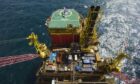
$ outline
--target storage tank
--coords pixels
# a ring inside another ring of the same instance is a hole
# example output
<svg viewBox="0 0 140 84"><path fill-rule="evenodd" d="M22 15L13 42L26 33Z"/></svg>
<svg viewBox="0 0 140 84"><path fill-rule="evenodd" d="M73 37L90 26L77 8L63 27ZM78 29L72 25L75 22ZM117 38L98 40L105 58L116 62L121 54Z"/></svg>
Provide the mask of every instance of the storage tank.
<svg viewBox="0 0 140 84"><path fill-rule="evenodd" d="M48 28L48 30L50 34L52 43L52 47L54 48L58 47L56 48L61 47L69 47L72 42L79 42L79 40L80 34L79 36L81 29L81 22L82 20L79 13L73 9L69 9L63 8L65 9L59 9L53 12L50 18L48 19L47 20L46 24Z"/></svg>

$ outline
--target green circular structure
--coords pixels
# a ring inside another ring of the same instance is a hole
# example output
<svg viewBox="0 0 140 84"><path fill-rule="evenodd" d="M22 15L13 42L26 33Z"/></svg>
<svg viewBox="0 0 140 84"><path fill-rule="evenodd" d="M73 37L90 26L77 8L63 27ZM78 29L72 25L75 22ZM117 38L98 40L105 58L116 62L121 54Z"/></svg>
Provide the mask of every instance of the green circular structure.
<svg viewBox="0 0 140 84"><path fill-rule="evenodd" d="M72 27L77 28L79 28L80 24L80 16L78 12L73 9L61 9L57 10L53 12L51 17L50 20L51 21L46 22L49 24L47 25L48 27L53 29L54 28L55 29L60 28L64 29L62 28L66 28L69 26L67 25L72 25Z"/></svg>

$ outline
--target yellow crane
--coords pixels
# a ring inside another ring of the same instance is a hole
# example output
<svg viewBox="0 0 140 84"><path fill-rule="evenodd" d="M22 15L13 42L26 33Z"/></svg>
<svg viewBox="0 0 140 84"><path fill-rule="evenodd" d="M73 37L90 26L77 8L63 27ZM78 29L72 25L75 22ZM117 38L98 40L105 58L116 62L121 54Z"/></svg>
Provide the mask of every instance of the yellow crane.
<svg viewBox="0 0 140 84"><path fill-rule="evenodd" d="M122 53L118 54L118 56L114 59L105 59L103 62L99 63L98 67L105 72L109 73L112 72L120 72L122 66L120 66L122 60L129 57L128 56L128 55L124 53Z"/></svg>
<svg viewBox="0 0 140 84"><path fill-rule="evenodd" d="M30 41L29 44L31 47L33 45L35 48L37 52L41 58L45 58L49 56L50 55L50 51L47 46L43 43L40 43L38 40L38 36L32 32L26 39L28 39Z"/></svg>

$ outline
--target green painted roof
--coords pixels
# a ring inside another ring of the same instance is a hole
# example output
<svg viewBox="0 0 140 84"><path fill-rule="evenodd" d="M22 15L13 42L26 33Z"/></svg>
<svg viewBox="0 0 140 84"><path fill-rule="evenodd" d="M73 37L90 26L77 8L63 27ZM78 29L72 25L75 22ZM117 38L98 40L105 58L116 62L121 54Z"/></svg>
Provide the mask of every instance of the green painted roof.
<svg viewBox="0 0 140 84"><path fill-rule="evenodd" d="M73 27L79 27L80 25L80 20L79 22L80 17L78 12L73 9L68 9L66 10L67 12L66 11L64 15L64 9L58 9L60 10L56 10L55 13L54 11L51 17L51 19L48 23L48 27L51 28L67 28L67 25L71 24Z"/></svg>

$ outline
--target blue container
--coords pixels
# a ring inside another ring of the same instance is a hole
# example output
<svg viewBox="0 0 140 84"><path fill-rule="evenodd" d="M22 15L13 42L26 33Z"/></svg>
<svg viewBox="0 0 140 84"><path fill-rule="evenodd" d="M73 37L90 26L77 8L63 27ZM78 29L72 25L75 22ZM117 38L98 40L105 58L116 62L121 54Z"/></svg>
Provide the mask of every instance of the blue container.
<svg viewBox="0 0 140 84"><path fill-rule="evenodd" d="M49 57L49 60L52 62L56 60L57 53L56 52L52 52Z"/></svg>
<svg viewBox="0 0 140 84"><path fill-rule="evenodd" d="M86 59L95 60L95 57L91 56L85 56L83 57L82 58L82 59Z"/></svg>
<svg viewBox="0 0 140 84"><path fill-rule="evenodd" d="M85 64L91 64L92 63L90 59L84 59L83 62Z"/></svg>
<svg viewBox="0 0 140 84"><path fill-rule="evenodd" d="M76 66L75 69L77 71L81 71L82 66L81 68L81 66Z"/></svg>
<svg viewBox="0 0 140 84"><path fill-rule="evenodd" d="M93 69L91 68L82 68L82 71L85 72L93 72Z"/></svg>

